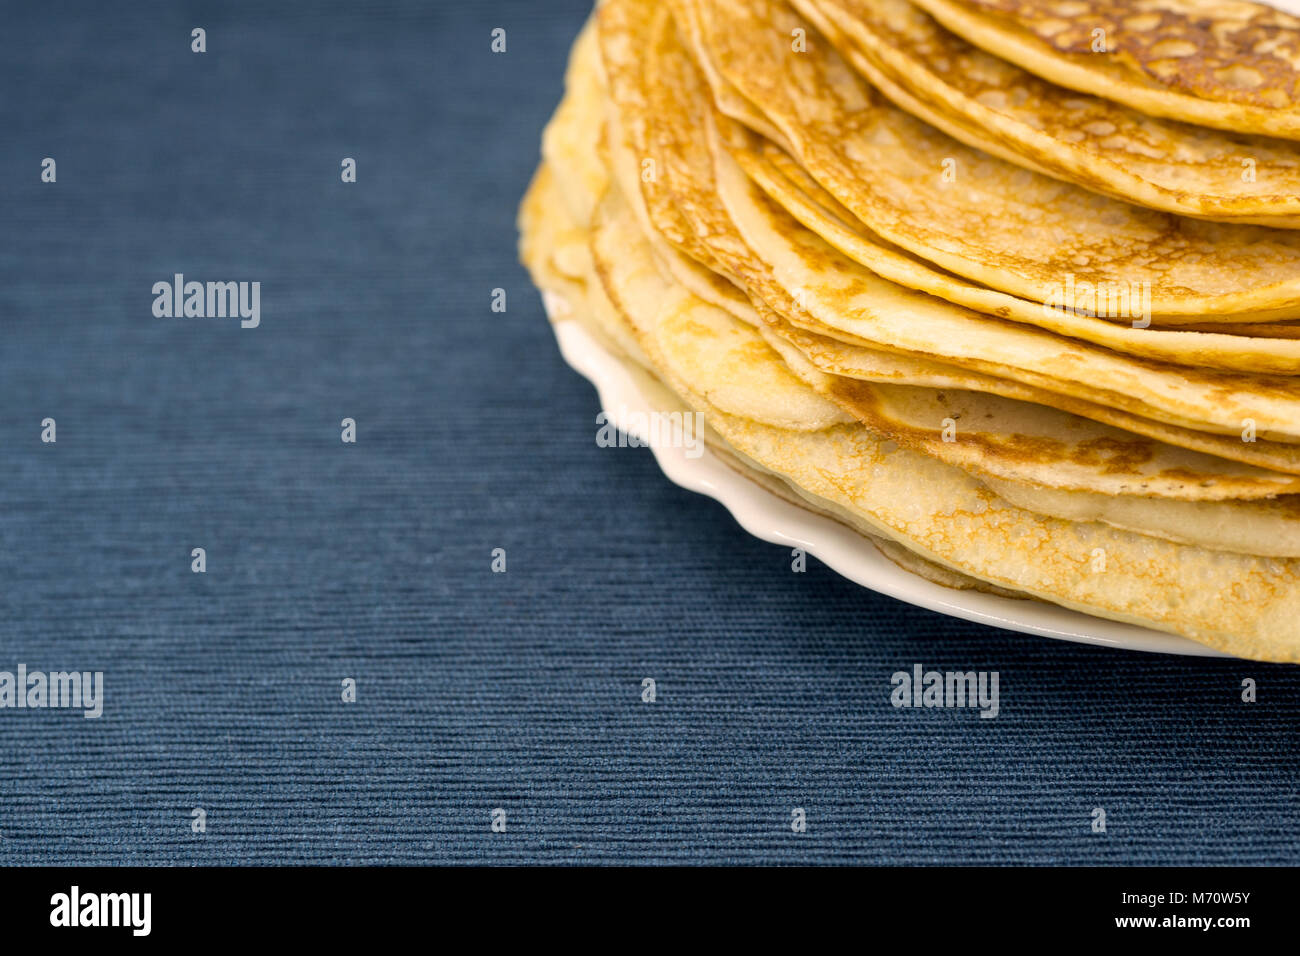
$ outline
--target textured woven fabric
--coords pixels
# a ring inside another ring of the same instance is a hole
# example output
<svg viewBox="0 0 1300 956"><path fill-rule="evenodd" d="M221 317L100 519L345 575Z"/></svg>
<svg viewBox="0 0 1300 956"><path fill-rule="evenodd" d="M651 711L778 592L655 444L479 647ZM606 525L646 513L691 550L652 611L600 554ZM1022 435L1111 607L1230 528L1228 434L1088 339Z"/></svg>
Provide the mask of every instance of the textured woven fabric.
<svg viewBox="0 0 1300 956"><path fill-rule="evenodd" d="M646 450L597 448L594 390L561 362L535 292L515 258L514 216L586 4L581 0L327 5L28 4L8 11L0 39L3 217L0 292L5 332L0 354L0 669L104 671L104 716L93 720L65 710L0 710L0 863L767 862L1295 863L1300 669L1109 652L958 622L869 593L813 563L793 574L788 551L750 539L719 505L670 485ZM889 676L914 665L1000 673L1001 715L988 721L967 710L895 710ZM202 281L261 281L261 322L153 317L151 286L178 273ZM357 160L357 183L340 182L342 158ZM191 53L191 28L205 28L207 53ZM1258 681L1258 703L1240 701L1244 677ZM40 182L42 158L57 160L57 182ZM206 548L207 573L190 572L194 547ZM339 440L344 417L356 419L357 443ZM507 52L491 53L491 30L506 29ZM44 418L57 420L57 443L39 440ZM507 573L491 572L492 549L506 549ZM1107 833L1091 832L1093 808L1106 809ZM656 680L656 702L642 702L642 679ZM509 296L505 314L489 308L496 288ZM193 809L206 811L206 833L192 832ZM807 832L792 831L793 809L806 811ZM356 680L356 703L341 700L345 678ZM505 833L491 830L493 809L505 809Z"/></svg>

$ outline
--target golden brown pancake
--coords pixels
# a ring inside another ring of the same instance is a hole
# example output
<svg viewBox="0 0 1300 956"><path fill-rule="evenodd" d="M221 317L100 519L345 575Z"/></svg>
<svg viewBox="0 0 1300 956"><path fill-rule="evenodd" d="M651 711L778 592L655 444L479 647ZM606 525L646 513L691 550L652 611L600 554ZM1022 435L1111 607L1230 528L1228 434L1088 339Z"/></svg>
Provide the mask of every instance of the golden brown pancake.
<svg viewBox="0 0 1300 956"><path fill-rule="evenodd" d="M897 105L966 144L1031 169L1131 203L1198 218L1290 228L1300 227L1300 158L1293 142L1236 134L1151 117L1111 101L1057 86L990 54L945 29L907 0L793 0L794 5L834 42L840 53Z"/></svg>

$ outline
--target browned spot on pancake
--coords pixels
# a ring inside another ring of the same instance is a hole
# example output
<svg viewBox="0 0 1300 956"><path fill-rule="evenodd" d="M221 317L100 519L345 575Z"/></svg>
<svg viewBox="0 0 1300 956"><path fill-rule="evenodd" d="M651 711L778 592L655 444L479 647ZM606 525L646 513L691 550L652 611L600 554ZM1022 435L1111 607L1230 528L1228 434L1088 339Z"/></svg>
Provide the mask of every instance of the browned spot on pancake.
<svg viewBox="0 0 1300 956"><path fill-rule="evenodd" d="M1002 447L1015 449L1026 461L1059 460L1099 469L1103 474L1138 474L1142 466L1155 456L1154 442L1143 438L1123 439L1104 437L1075 442L1066 442L1039 436L1016 435L1000 443Z"/></svg>
<svg viewBox="0 0 1300 956"><path fill-rule="evenodd" d="M1175 481L1181 481L1191 484L1208 487L1214 482L1206 480L1205 474L1179 468L1170 468L1159 471L1158 475Z"/></svg>

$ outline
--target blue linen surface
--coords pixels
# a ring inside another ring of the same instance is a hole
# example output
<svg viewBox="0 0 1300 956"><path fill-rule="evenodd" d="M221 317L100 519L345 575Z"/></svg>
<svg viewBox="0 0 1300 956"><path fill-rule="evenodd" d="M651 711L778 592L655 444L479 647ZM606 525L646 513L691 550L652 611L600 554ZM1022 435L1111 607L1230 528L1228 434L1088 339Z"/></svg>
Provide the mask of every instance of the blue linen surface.
<svg viewBox="0 0 1300 956"><path fill-rule="evenodd" d="M1272 864L1300 861L1296 813L1300 669L1252 663L1159 657L1076 646L948 619L857 588L816 564L794 575L788 552L748 537L719 505L670 485L646 450L597 448L594 390L563 363L515 249L514 221L585 0L451 2L11 5L0 33L3 345L0 356L0 670L103 670L106 702L98 721L60 710L0 710L0 863L137 864L538 862ZM1002 714L892 708L890 674L919 662L928 668L999 671ZM193 280L260 280L262 323L152 317L152 284L180 272ZM340 183L341 158L357 158L358 183ZM1244 677L1259 682L1259 703L1240 702ZM207 29L207 53L190 52L191 28ZM207 549L207 573L190 573L193 547ZM39 441L43 418L57 419L57 444ZM342 418L357 420L357 444L340 442ZM57 183L39 181L45 156L57 159ZM1106 808L1107 833L1091 833L1092 808ZM507 53L489 51L494 27L507 30ZM508 312L490 311L493 289L507 290ZM490 572L496 547L507 549L508 572ZM657 702L641 702L644 677L657 680ZM341 701L342 679L356 679L357 702ZM792 809L806 810L807 832L791 832ZM190 830L196 807L207 811L207 833ZM506 833L489 827L496 807L507 810Z"/></svg>

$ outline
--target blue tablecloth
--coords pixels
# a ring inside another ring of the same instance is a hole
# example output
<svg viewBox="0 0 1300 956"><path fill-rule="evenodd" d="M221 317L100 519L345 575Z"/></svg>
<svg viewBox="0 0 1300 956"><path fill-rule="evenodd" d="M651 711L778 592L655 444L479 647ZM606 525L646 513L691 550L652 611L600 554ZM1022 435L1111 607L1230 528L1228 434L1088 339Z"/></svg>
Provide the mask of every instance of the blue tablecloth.
<svg viewBox="0 0 1300 956"><path fill-rule="evenodd" d="M646 450L597 448L594 391L560 360L536 294L516 260L514 217L586 3L579 0L340 4L33 4L9 9L0 35L3 343L0 347L0 669L103 671L106 700L99 720L56 709L0 709L0 863L765 862L1297 863L1298 669L1102 651L955 621L869 593L816 565L794 575L787 551L751 539L719 505L670 485ZM900 710L890 706L890 674L914 665L1000 673L1001 716L982 721L971 710ZM235 319L154 318L152 286L179 273L198 281L260 281L261 327L242 330ZM343 157L357 160L357 183L340 182ZM1259 682L1258 703L1240 701L1245 677ZM506 29L507 53L491 53L491 30ZM356 419L357 443L340 441L341 420ZM205 28L207 53L191 52L192 28ZM507 573L491 572L493 548L507 550ZM40 441L44 418L57 420L56 443ZM43 158L56 159L56 183L41 182ZM190 571L195 547L206 549L206 574ZM1095 807L1107 811L1107 833L1091 832ZM792 809L806 811L806 833L791 830ZM645 677L657 681L657 701L641 701ZM496 288L507 290L507 312L490 309ZM493 809L506 810L505 833L491 830ZM206 811L206 833L192 832L194 809Z"/></svg>

